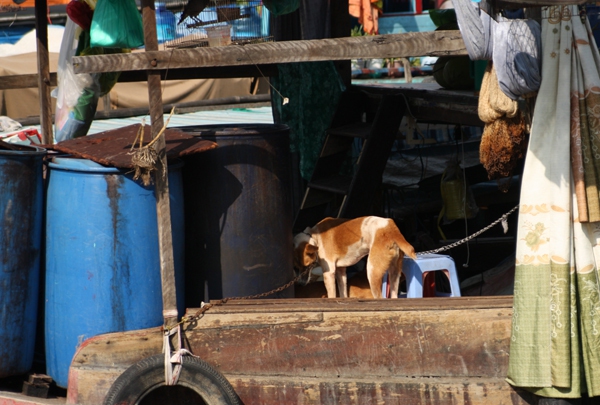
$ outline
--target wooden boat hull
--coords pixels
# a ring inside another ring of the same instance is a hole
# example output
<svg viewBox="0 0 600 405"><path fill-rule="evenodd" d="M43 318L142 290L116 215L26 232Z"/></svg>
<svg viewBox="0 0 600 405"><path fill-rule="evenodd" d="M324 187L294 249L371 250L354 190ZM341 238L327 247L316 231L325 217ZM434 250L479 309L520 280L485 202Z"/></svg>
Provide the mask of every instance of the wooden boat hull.
<svg viewBox="0 0 600 405"><path fill-rule="evenodd" d="M229 380L245 405L260 404L367 404L371 403L436 404L526 404L534 398L526 392L514 390L505 380L508 362L513 297L463 297L385 300L332 299L310 299L233 301L210 309L197 322L184 325L186 342L194 354L211 364ZM132 364L144 358L162 352L162 335L159 328L102 335L87 340L77 352L71 365L67 403L100 403L115 379Z"/></svg>

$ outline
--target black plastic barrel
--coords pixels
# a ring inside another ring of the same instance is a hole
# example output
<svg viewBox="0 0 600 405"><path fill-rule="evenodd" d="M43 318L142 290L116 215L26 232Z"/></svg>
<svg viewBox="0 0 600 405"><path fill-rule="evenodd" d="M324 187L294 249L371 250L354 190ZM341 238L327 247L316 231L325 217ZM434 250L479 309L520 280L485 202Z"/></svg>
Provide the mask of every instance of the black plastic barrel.
<svg viewBox="0 0 600 405"><path fill-rule="evenodd" d="M186 289L186 307L197 307L202 300L254 295L270 291L285 284L293 279L292 249L292 214L290 190L290 167L289 128L283 125L263 124L233 124L229 125L214 125L179 128L186 132L218 143L218 148L186 158L183 171L186 241ZM293 297L293 287L269 296L269 298Z"/></svg>
<svg viewBox="0 0 600 405"><path fill-rule="evenodd" d="M43 197L43 160L47 150L37 147L23 147L23 150L0 150L0 171L2 178L0 185L0 227L2 234L0 247L0 342L0 378L26 373L31 368L33 363L38 309L38 295L40 280L40 265L42 245Z"/></svg>

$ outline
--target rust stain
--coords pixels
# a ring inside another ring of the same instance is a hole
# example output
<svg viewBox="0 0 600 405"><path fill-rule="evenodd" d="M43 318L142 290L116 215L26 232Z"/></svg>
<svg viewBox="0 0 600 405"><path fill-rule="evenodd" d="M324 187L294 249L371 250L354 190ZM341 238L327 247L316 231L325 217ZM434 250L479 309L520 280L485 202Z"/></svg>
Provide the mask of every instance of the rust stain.
<svg viewBox="0 0 600 405"><path fill-rule="evenodd" d="M119 330L124 330L126 322L126 312L124 306L125 299L129 297L124 297L124 286L130 286L129 272L121 269L124 262L121 262L122 255L119 231L119 224L122 219L119 206L121 195L120 188L124 182L124 176L120 175L109 174L104 176L107 187L107 195L111 212L113 255L114 259L112 263L111 290L111 307L113 318Z"/></svg>

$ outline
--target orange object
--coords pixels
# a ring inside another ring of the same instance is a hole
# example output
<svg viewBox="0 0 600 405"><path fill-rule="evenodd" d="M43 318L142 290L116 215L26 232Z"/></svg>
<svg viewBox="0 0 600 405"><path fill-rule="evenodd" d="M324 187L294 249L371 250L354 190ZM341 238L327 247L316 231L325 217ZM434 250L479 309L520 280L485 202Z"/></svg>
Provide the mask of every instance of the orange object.
<svg viewBox="0 0 600 405"><path fill-rule="evenodd" d="M349 0L349 13L354 17L358 18L359 24L363 25L363 30L366 34L375 35L379 33L378 28L378 21L380 10L377 6L377 1L367 0Z"/></svg>
<svg viewBox="0 0 600 405"><path fill-rule="evenodd" d="M29 7L34 7L35 5L35 0L25 0L25 2L19 5L15 3L12 2L12 0L9 0L9 3L14 3L10 5L12 5L19 6L24 8ZM71 1L69 0L47 0L47 4L48 6L59 5L67 4Z"/></svg>

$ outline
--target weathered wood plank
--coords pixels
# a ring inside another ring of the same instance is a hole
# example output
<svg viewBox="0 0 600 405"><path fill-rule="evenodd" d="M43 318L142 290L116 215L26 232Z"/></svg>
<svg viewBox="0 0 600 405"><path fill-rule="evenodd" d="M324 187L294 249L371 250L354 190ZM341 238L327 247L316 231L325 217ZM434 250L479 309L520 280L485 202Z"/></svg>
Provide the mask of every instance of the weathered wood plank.
<svg viewBox="0 0 600 405"><path fill-rule="evenodd" d="M468 397L471 404L508 403L521 404L519 397L503 380L507 371L513 297L466 297L451 299L377 300L327 299L269 300L241 301L213 307L194 323L185 325L186 340L192 352L214 366L230 380L246 405L255 404L295 403L299 404L368 403L374 398L390 399L394 392L407 395L405 403L417 404L434 403L441 405L460 403ZM113 381L130 365L144 358L162 352L162 334L159 327L147 330L108 334L88 339L77 352L70 369L68 403L100 403ZM290 401L276 402L289 397ZM332 403L329 398L339 398Z"/></svg>
<svg viewBox="0 0 600 405"><path fill-rule="evenodd" d="M323 322L303 322L279 324L275 321L264 324L250 314L245 314L247 321L245 325L228 325L228 316L220 316L218 324L203 329L204 318L186 332L193 352L211 363L224 374L271 375L286 375L302 377L323 377L338 375L346 378L407 376L488 377L502 377L507 370L511 310L471 310L467 311L427 311L338 313L332 312L323 313Z"/></svg>
<svg viewBox="0 0 600 405"><path fill-rule="evenodd" d="M165 134L157 137L164 127L163 113L162 92L160 72L154 71L147 71L148 79L149 109L151 119L152 139L156 139L155 148L157 155L153 176L155 185L155 190L158 231L162 300L163 304L163 316L166 326L172 326L176 324L178 319L175 279L174 259L172 241L170 206ZM156 17L154 0L141 0L144 35L144 40L146 52L156 51L158 47L156 28Z"/></svg>
<svg viewBox="0 0 600 405"><path fill-rule="evenodd" d="M269 77L278 75L277 65L272 64L267 65L251 66L232 66L187 68L172 70L160 70L161 80L180 80L206 78L214 79L221 78L261 77L264 76ZM125 71L120 74L119 78L119 82L133 82L146 81L146 73L139 71Z"/></svg>
<svg viewBox="0 0 600 405"><path fill-rule="evenodd" d="M388 83L369 83L371 84L355 86L372 94L395 94L400 93L404 95L408 103L409 113L419 122L460 124L484 127L484 123L478 117L478 94L473 91L450 90L442 88L438 83L392 84Z"/></svg>
<svg viewBox="0 0 600 405"><path fill-rule="evenodd" d="M74 57L73 62L75 73L145 70L158 70L182 68L249 65L334 60L345 60L357 58L381 58L423 56L467 55L460 31L434 31L424 32L312 40L275 42L245 45L233 45L221 47L208 47L145 52L94 56Z"/></svg>
<svg viewBox="0 0 600 405"><path fill-rule="evenodd" d="M12 75L0 77L0 90L16 89L29 88L34 88L38 87L39 74L27 74L25 75ZM57 84L57 76L56 72L51 72L49 75L49 85L55 87Z"/></svg>
<svg viewBox="0 0 600 405"><path fill-rule="evenodd" d="M379 404L442 405L456 404L475 405L496 405L500 404L527 405L535 403L534 395L523 390L515 390L502 379L457 379L433 377L425 379L403 378L364 379L324 378L303 378L283 377L229 376L228 379L245 405L278 405L285 404L336 405L340 404L351 405Z"/></svg>
<svg viewBox="0 0 600 405"><path fill-rule="evenodd" d="M355 85L359 89L364 89L371 94L387 94L399 91L407 97L411 99L420 99L428 101L449 104L460 104L477 106L478 102L478 94L472 90L453 90L445 89L435 82L427 83L424 82L420 83L401 83L397 84L385 83L371 83L363 85Z"/></svg>
<svg viewBox="0 0 600 405"><path fill-rule="evenodd" d="M40 398L28 396L24 394L15 392L5 391L0 391L0 405L65 405L65 397L53 398Z"/></svg>
<svg viewBox="0 0 600 405"><path fill-rule="evenodd" d="M38 82L40 105L40 119L42 138L42 143L49 144L54 143L52 123L52 110L50 80L48 41L48 35L47 4L47 0L35 0L35 7L36 46L37 57L38 76Z"/></svg>
<svg viewBox="0 0 600 405"><path fill-rule="evenodd" d="M353 312L376 311L443 310L463 310L487 308L512 308L513 296L481 297L472 296L468 297L401 299L394 300L386 299L334 298L296 298L288 300L283 299L277 300L230 300L224 305L217 305L210 309L210 313L241 313L250 312L254 313L265 312L308 312L312 311L325 312L338 312L342 311ZM194 314L198 309L191 308L186 311L188 315Z"/></svg>

